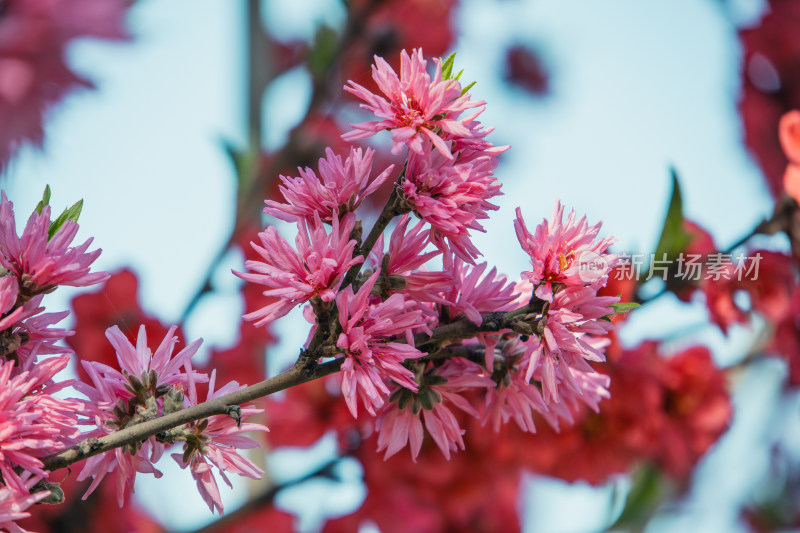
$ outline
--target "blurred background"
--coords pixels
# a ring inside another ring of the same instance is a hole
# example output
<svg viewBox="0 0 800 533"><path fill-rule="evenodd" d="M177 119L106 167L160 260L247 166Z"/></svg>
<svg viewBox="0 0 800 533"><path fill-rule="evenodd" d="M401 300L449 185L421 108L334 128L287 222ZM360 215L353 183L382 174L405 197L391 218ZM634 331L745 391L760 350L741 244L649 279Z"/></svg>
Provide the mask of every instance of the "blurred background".
<svg viewBox="0 0 800 533"><path fill-rule="evenodd" d="M514 279L529 264L511 229L516 205L532 225L549 214L557 197L616 238L615 250L632 254L655 252L668 214L673 170L680 184L683 222L714 238L708 250L728 250L774 213L786 162L776 136L780 114L800 106L800 0L677 0L669 2L549 0L299 0L295 2L195 0L191 3L139 0L126 7L127 38L112 41L74 38L67 48L67 64L95 87L75 90L46 109L42 145L23 144L0 179L22 222L50 183L55 210L84 198L80 238L92 237L103 252L95 267L115 274L104 289L85 296L63 288L49 298L52 310L74 308L72 345L80 358L109 358L101 332L115 322L131 333L141 321L156 330L180 323L186 340L206 339L198 357L228 379L251 383L255 374L275 374L292 363L308 331L299 309L265 332L241 322L242 312L259 306L259 289L245 287L229 271L242 271L247 244L265 224L274 224L290 240L293 228L259 214L265 197L277 197L277 174L296 175L296 166L313 166L327 144L341 151L348 123L362 121L355 101L340 90L348 78L368 85L373 53L396 65L400 50L422 47L427 58L456 53L456 65L466 81L477 81L470 94L488 103L481 122L496 129L491 142L510 146L496 172L505 192L484 233L473 237L486 260ZM586 430L576 437L500 435L445 465L444 459L422 458L415 467L374 458L374 441L354 442L341 408L321 384L265 401L271 433L265 444L266 479L258 485L234 479L234 490L222 489L227 518L216 522L194 489L189 474L163 460L164 479L137 478L135 506L119 514L106 490L80 504L76 487L65 505L47 509L35 531L144 531L466 531L587 532L606 531L800 531L797 458L800 426L792 363L797 342L794 271L792 265L776 290L785 313L760 312L755 288L726 288L736 320L722 317L714 302L721 288L693 287L688 291L657 281L624 290L646 304L621 325L614 346L622 359L646 352L665 361L647 370L654 381L676 372L678 357L705 348L713 365L687 371L699 406L713 394L730 400L734 414L729 427L698 415L679 432L689 451L684 459L659 460L645 454L605 455L630 446ZM743 250L765 249L793 263L791 231L772 236L755 236ZM635 409L644 392L633 390L619 397ZM407 467L426 472L412 479L398 479ZM664 435L663 440L673 451L683 445ZM778 346L778 331L789 339Z"/></svg>

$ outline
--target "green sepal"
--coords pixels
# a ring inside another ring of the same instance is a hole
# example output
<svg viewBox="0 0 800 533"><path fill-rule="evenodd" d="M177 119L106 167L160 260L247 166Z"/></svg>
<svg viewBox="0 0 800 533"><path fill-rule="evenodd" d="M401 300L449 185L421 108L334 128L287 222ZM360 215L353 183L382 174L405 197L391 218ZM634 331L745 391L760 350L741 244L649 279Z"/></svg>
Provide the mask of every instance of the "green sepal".
<svg viewBox="0 0 800 533"><path fill-rule="evenodd" d="M452 79L452 71L456 54L456 52L452 52L447 58L443 60L442 65L442 79L445 80Z"/></svg>
<svg viewBox="0 0 800 533"><path fill-rule="evenodd" d="M64 210L50 225L48 231L48 240L52 239L65 223L66 221L70 220L74 222L77 222L81 213L83 204L83 200L81 199L70 207Z"/></svg>
<svg viewBox="0 0 800 533"><path fill-rule="evenodd" d="M45 188L42 199L37 205L34 211L39 215L41 215L44 206L49 205L51 195L51 191L48 183Z"/></svg>
<svg viewBox="0 0 800 533"><path fill-rule="evenodd" d="M610 306L613 310L613 312L600 318L603 320L610 321L610 317L621 314L627 313L634 309L641 307L641 304L633 302L618 302Z"/></svg>

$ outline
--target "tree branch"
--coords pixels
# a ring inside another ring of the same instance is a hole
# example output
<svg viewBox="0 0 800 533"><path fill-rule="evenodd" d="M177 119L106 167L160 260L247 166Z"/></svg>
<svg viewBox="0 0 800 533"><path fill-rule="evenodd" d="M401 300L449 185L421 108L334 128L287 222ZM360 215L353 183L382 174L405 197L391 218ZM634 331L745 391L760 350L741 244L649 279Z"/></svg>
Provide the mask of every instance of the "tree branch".
<svg viewBox="0 0 800 533"><path fill-rule="evenodd" d="M364 262L380 236L394 217L400 214L400 206L401 200L397 190L397 185L395 185L388 200L367 237L358 249L353 254L364 256ZM347 272L341 285L341 290L354 282L364 263L360 263L351 267Z"/></svg>
<svg viewBox="0 0 800 533"><path fill-rule="evenodd" d="M45 469L52 471L66 467L76 462L132 443L139 442L175 427L215 415L229 414L231 406L237 406L286 389L339 372L345 358L340 358L320 364L315 363L321 356L315 351L303 350L296 364L288 370L274 377L232 393L161 417L134 425L99 438L90 438L68 449L41 459ZM416 347L435 356L448 342L472 337L481 332L497 332L510 329L522 334L532 334L539 329L542 319L522 312L525 308L508 313L498 312L483 314L480 326L466 318L434 328L431 336L420 334L414 337ZM453 349L448 356L471 356L462 350ZM397 338L396 342L404 342L404 338Z"/></svg>
<svg viewBox="0 0 800 533"><path fill-rule="evenodd" d="M129 444L142 441L152 436L183 424L211 416L226 414L229 406L240 405L294 386L338 372L344 359L340 358L311 368L296 365L290 369L274 377L232 393L179 411L120 430L98 439L88 439L66 450L42 459L45 469L56 470L92 456Z"/></svg>

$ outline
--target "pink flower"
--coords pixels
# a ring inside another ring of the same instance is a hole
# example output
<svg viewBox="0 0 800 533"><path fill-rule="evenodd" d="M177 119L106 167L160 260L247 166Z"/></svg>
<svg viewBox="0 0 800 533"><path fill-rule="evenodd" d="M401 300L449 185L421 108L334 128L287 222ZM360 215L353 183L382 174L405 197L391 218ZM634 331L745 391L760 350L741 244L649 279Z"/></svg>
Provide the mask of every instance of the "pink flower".
<svg viewBox="0 0 800 533"><path fill-rule="evenodd" d="M122 372L101 363L89 361L80 362L92 383L77 383L75 387L89 398L89 412L97 428L83 437L101 437L114 431L162 415L165 408L165 395L184 388L198 381L207 381L207 375L198 373L191 368L189 361L202 343L202 339L195 341L173 356L177 338L174 334L176 327L171 327L154 353L148 348L145 326L140 327L135 346L131 344L116 325L106 330L106 336L116 351L118 362ZM129 494L133 492L136 473L151 473L160 478L162 473L153 466L164 453L164 444L151 437L138 446L124 449L118 448L110 452L88 458L77 480L94 478L83 499L92 493L107 474L115 472L118 504L122 507Z"/></svg>
<svg viewBox="0 0 800 533"><path fill-rule="evenodd" d="M45 498L49 495L49 491L43 491L29 494L29 490L41 479L38 477L32 476L28 473L23 475L23 482L24 490L20 492L9 487L0 486L0 529L9 533L29 533L27 530L23 529L15 523L15 521L30 517L31 513L26 511L28 508Z"/></svg>
<svg viewBox="0 0 800 533"><path fill-rule="evenodd" d="M120 39L125 36L122 27L126 4L121 0L50 0L46 2L34 2L22 0L11 0L3 3L3 11L0 17L0 125L0 169L24 142L41 143L43 136L43 117L47 110L75 88L92 86L89 82L78 76L65 62L68 44L77 37L95 37L107 39Z"/></svg>
<svg viewBox="0 0 800 533"><path fill-rule="evenodd" d="M575 211L571 211L565 223L563 219L564 207L557 200L551 221L545 220L537 226L534 235L529 232L522 217L520 207L516 211L517 217L514 223L517 237L523 249L528 253L533 269L522 273L536 286L535 293L540 300L553 302L553 284L557 283L569 286L604 286L610 271L616 265L617 256L605 253L607 249L613 242L613 237L595 241L601 226L601 222L589 227L585 217L575 221Z"/></svg>
<svg viewBox="0 0 800 533"><path fill-rule="evenodd" d="M511 282L503 275L498 275L494 267L486 274L487 263L483 263L477 266L465 264L460 258L448 254L444 255L444 266L446 271L450 273L454 281L453 289L443 295L449 304L449 317L454 320L461 313L478 326L482 323L482 313L486 313L498 311L510 311L515 307L514 303L518 298L515 284Z"/></svg>
<svg viewBox="0 0 800 533"><path fill-rule="evenodd" d="M352 257L357 242L349 237L356 221L351 212L340 220L334 216L332 223L332 232L328 234L318 214L314 214L314 219L308 223L304 220L297 220L299 231L295 241L297 252L279 235L273 226L258 234L263 247L251 242L254 250L262 257L263 261L247 260L245 265L252 273L233 273L243 279L266 286L265 296L278 298L277 300L254 312L244 315L245 320L256 320L255 326L260 327L286 315L292 308L317 296L324 301L333 301L344 274L350 267L363 261L362 256Z"/></svg>
<svg viewBox="0 0 800 533"><path fill-rule="evenodd" d="M14 469L18 467L45 479L48 475L39 458L64 449L80 432L76 429L78 412L84 407L78 402L53 398L50 394L67 384L57 385L52 382L52 378L69 363L69 356L48 359L39 364L31 371L25 371L13 376L14 361L0 361L0 473L5 484L17 491L27 492L25 479Z"/></svg>
<svg viewBox="0 0 800 533"><path fill-rule="evenodd" d="M267 207L264 211L282 220L293 222L299 219L311 220L316 212L323 221L329 221L337 214L341 216L356 209L365 197L373 193L386 181L394 167L392 164L370 182L374 152L369 147L364 154L360 148L351 147L349 156L343 162L341 156L335 155L331 148L326 148L326 158L319 160L319 179L311 168L299 169L300 177L294 178L280 176L282 183L280 190L287 203L281 203L271 200L266 201Z"/></svg>
<svg viewBox="0 0 800 533"><path fill-rule="evenodd" d="M431 224L431 241L442 250L449 249L464 260L471 263L481 254L470 240L469 230L485 231L478 221L489 217L487 211L499 209L487 200L500 194L500 184L492 173L497 163L491 156L481 156L467 162L454 164L436 153L420 156L414 154L410 156L405 174L400 184L403 200L420 218Z"/></svg>
<svg viewBox="0 0 800 533"><path fill-rule="evenodd" d="M13 309L18 297L18 283L16 277L10 275L0 276L0 331L10 328L19 318L23 311L22 306Z"/></svg>
<svg viewBox="0 0 800 533"><path fill-rule="evenodd" d="M567 397L576 397L595 408L600 397L606 396L607 378L595 372L588 362L605 362L603 350L606 341L596 338L604 336L613 329L612 322L600 319L612 312L611 305L619 301L618 297L597 296L596 290L591 287L573 287L560 290L554 294L552 304L546 305L541 321L544 325L541 341L533 337L527 344L526 356L529 360L524 379L529 380L539 371L545 403L559 402L567 390Z"/></svg>
<svg viewBox="0 0 800 533"><path fill-rule="evenodd" d="M183 454L172 454L173 459L183 468L189 467L201 495L213 513L215 509L221 514L224 512L218 487L212 471L212 465L217 467L223 480L232 488L232 486L224 472L231 472L254 479L260 479L263 471L246 458L239 455L237 449L248 449L260 446L258 442L241 434L252 431L269 431L264 425L243 422L239 427L232 417L225 415L216 415L199 422L193 422L184 429L184 441ZM208 389L207 402L243 388L234 381L215 391L216 372L212 371ZM189 406L199 404L194 380L190 380L187 398ZM253 414L263 412L263 410L245 406L241 408L241 419Z"/></svg>
<svg viewBox="0 0 800 533"><path fill-rule="evenodd" d="M154 353L150 350L144 325L140 325L135 347L115 324L106 330L106 336L116 352L121 372L100 363L83 361L82 366L93 365L103 374L103 378L117 391L118 397L123 398L131 397L130 388L136 388L136 379L140 383L148 382L154 394L157 389L176 385L187 386L190 378L187 371L183 368L195 354L203 342L202 338L195 341L173 356L173 352L178 339L174 334L178 327L172 325ZM205 381L208 379L196 373L191 379Z"/></svg>
<svg viewBox="0 0 800 533"><path fill-rule="evenodd" d="M480 366L468 360L457 358L448 360L440 367L429 365L425 372L420 371L417 391L404 388L396 388L390 397L391 403L384 409L376 423L378 433L378 452L387 450L383 459L387 459L409 444L413 460L416 460L423 442L423 418L425 429L449 461L451 451L464 450L463 431L454 415L445 402L452 405L477 418L479 414L460 393L470 389L483 389L493 387L494 383Z"/></svg>
<svg viewBox="0 0 800 533"><path fill-rule="evenodd" d="M107 474L114 473L117 491L117 504L122 508L130 493L134 492L135 477L137 473L150 473L159 479L163 474L152 465L163 455L164 446L151 437L132 450L125 448L117 448L109 452L94 456L87 459L77 479L81 481L90 478L94 479L81 499L85 500L97 487ZM83 436L99 438L125 426L135 416L135 407L120 399L114 381L106 380L98 371L99 365L84 361L82 363L93 385L79 383L76 387L89 398L88 404L97 429Z"/></svg>
<svg viewBox="0 0 800 533"><path fill-rule="evenodd" d="M398 156L404 145L421 156L427 151L425 147L430 143L447 159L453 159L450 148L442 136L458 138L470 136L470 131L459 117L464 110L484 105L483 101L471 102L469 94L462 95L460 83L455 80L442 80L441 61L434 59L436 68L433 80L426 71L427 64L420 49L415 49L410 56L404 49L401 55L401 69L400 76L381 58L375 55L375 64L372 68L373 78L386 98L373 93L351 80L344 89L366 102L360 106L369 110L382 120L351 125L355 130L342 136L349 141L369 137L383 130L391 130L393 144L392 153Z"/></svg>
<svg viewBox="0 0 800 533"><path fill-rule="evenodd" d="M16 319L8 331L9 337L17 336L21 340L26 340L14 352L17 361L19 370L31 370L37 363L39 355L72 353L70 349L60 343L74 332L63 329L51 327L70 315L68 311L53 313L42 313L46 309L40 305L44 295L37 295L26 302L12 314ZM14 275L6 277L14 280Z"/></svg>
<svg viewBox="0 0 800 533"><path fill-rule="evenodd" d="M89 286L103 281L108 278L108 273L89 273L89 267L101 253L100 249L86 253L92 241L91 238L78 247L69 247L79 228L77 222L67 220L50 240L48 236L50 222L50 206L44 206L40 215L34 212L29 219L21 236L17 237L13 205L6 197L5 192L0 192L0 265L16 276L20 282L20 291L29 297L38 293L48 292L59 285L78 286Z"/></svg>
<svg viewBox="0 0 800 533"><path fill-rule="evenodd" d="M525 378L526 360L525 355L526 347L517 337L500 343L499 353L492 353L493 371L492 377L497 385L487 390L483 415L483 423L490 422L495 432L499 431L501 425L512 419L524 431L534 433L536 431L533 414L538 413L544 417L551 426L558 430L558 416L571 420L571 414L564 404L556 403L548 405L544 400L538 387Z"/></svg>
<svg viewBox="0 0 800 533"><path fill-rule="evenodd" d="M391 380L400 386L413 390L417 389L413 373L402 365L403 361L420 357L424 355L411 344L388 341L387 337L398 335L410 335L413 329L427 329L419 310L410 309L411 305L399 294L394 294L382 302L370 303L370 294L379 275L376 271L362 286L355 295L350 285L336 297L336 302L343 331L338 338L337 346L344 350L346 358L342 366L342 391L351 414L357 418L357 400L360 399L366 410L374 416L375 410L384 404L383 397L390 393L384 380Z"/></svg>
<svg viewBox="0 0 800 533"><path fill-rule="evenodd" d="M426 252L430 239L423 220L408 231L410 216L407 214L402 217L393 231L389 243L389 249L384 253L384 238L382 233L370 254L371 263L382 272L377 284L387 295L397 292L406 295L408 300L421 303L433 302L448 303L439 294L444 290L448 290L453 286L452 278L449 273L422 270L427 262L441 254L441 250L436 249Z"/></svg>

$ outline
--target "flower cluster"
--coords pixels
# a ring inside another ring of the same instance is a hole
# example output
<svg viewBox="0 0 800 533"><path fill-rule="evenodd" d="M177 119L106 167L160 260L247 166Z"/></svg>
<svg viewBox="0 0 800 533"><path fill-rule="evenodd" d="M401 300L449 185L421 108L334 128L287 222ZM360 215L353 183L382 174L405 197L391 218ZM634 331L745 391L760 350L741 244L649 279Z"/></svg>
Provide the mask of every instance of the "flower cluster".
<svg viewBox="0 0 800 533"><path fill-rule="evenodd" d="M202 343L201 338L173 354L178 339L174 335L175 327L171 328L154 352L149 349L144 325L140 329L134 346L118 328L114 326L105 333L116 352L119 369L97 362L81 361L91 383L78 383L76 387L89 398L88 411L97 427L82 437L95 438L198 404L197 383L209 383L207 396L209 400L237 390L240 386L234 381L214 391L216 378L192 369L190 360ZM238 433L266 427L249 424L237 424L234 419L224 415L216 415L203 420L176 427L169 431L108 453L89 457L77 479L94 478L83 499L93 492L107 474L115 473L118 505L122 506L133 491L136 473L148 473L160 478L161 472L154 466L171 444L184 443L184 453L172 456L183 469L188 466L202 496L211 510L223 511L219 493L210 463L216 466L226 483L230 484L223 472L227 471L258 479L261 471L247 459L237 454L236 448L251 448L257 446L256 442ZM236 420L260 411L245 406Z"/></svg>
<svg viewBox="0 0 800 533"><path fill-rule="evenodd" d="M71 380L61 381L58 375L70 362L69 350L60 344L72 332L54 327L67 313L46 313L41 299L60 285L85 286L104 280L107 275L88 271L100 251L87 252L92 240L78 246L70 246L79 228L74 220L51 221L49 205L42 205L30 217L21 235L17 234L13 204L0 191L0 526L10 531L23 531L14 522L30 514L25 511L29 506L43 500L56 504L62 497L57 485L48 481L49 474L41 459L76 443L82 435L78 425L85 421L86 402L56 394L75 383Z"/></svg>
<svg viewBox="0 0 800 533"><path fill-rule="evenodd" d="M264 212L298 225L295 249L270 226L259 235L262 244L251 244L261 259L246 261L248 272L236 275L264 286L270 303L244 317L265 326L298 305L306 303L305 315L313 323L312 334L301 358L306 369L331 357L340 361L341 392L353 418L363 406L378 433L378 447L388 458L409 445L413 459L419 455L426 431L445 456L464 448L464 431L452 409L491 424L495 430L512 418L525 431L535 431L534 413L557 428L560 420L570 421L580 402L596 410L601 399L607 397L609 380L589 363L603 362L604 337L613 327L607 318L620 298L598 295L618 259L606 251L613 239L598 239L600 228L570 214L565 221L563 206L558 202L553 217L529 233L519 210L515 225L520 244L533 266L515 282L475 259L481 255L470 235L496 206L488 201L500 193L500 183L493 174L504 147L495 147L486 137L491 131L476 120L483 108L452 75L452 58L434 61L434 73L429 75L421 50L401 54L400 75L378 56L372 74L380 95L352 81L344 88L366 103L361 105L379 119L355 124L344 140L364 139L387 129L391 135L394 167L402 168L384 209L366 238L363 234L359 206L388 178L389 168L372 179L373 150L352 147L344 160L329 147L317 173L306 167L297 178L282 178L284 203L268 201ZM421 220L411 226L411 212ZM391 229L387 244L382 232Z"/></svg>
<svg viewBox="0 0 800 533"><path fill-rule="evenodd" d="M372 74L381 96L351 81L345 89L361 99L378 120L355 124L344 140L364 139L387 129L392 136L394 161L383 163L384 171L373 172L376 150L351 146L345 155L328 148L316 170L299 168L300 177L282 177L283 202L267 201L265 212L297 226L293 245L270 226L260 233L240 277L262 289L264 304L249 307L243 318L261 329L300 305L314 326L294 370L310 378L322 367L336 370L349 421L373 430L378 450L387 460L408 446L412 461L424 456L426 434L446 459L466 448L466 429L482 423L497 431L511 419L525 432L535 432L535 415L554 427L573 420L584 404L595 411L608 395L609 379L592 365L603 361L617 297L599 295L618 259L607 251L612 239L598 239L600 228L565 212L562 204L531 233L517 210L516 235L532 266L514 281L481 262L471 234L496 206L489 201L501 192L495 173L498 156L507 148L494 146L477 118L484 109L452 75L453 57L435 61L432 76L420 49L402 53L400 75L379 57ZM44 313L42 298L60 285L90 286L109 277L89 270L101 250L89 251L91 240L74 247L79 205L52 221L48 191L19 236L11 202L0 196L0 418L0 526L10 530L33 502L60 497L41 459L72 445L87 457L77 481L92 479L83 497L92 494L107 476L114 477L118 505L123 506L133 491L137 474L162 475L156 464L172 446L183 448L170 456L191 474L209 510L223 512L215 471L230 485L226 472L257 479L262 471L238 451L259 445L242 433L267 429L241 420L262 410L238 402L214 408L242 388L235 380L218 387L217 371L199 372L191 363L203 340L180 346L177 326L169 328L153 349L144 324L132 340L132 325L95 328L95 339L102 330L114 353L81 358L80 380L58 383L56 374L69 362L69 352L60 341L71 332L53 327L65 313ZM217 414L186 422L95 455L92 447L111 434L208 402ZM377 221L365 236L363 211L396 169L401 169ZM85 399L57 399L53 393L72 385ZM145 318L136 304L133 314Z"/></svg>
<svg viewBox="0 0 800 533"><path fill-rule="evenodd" d="M173 326L153 352L149 349L143 325L134 345L116 325L105 332L115 355L115 362L81 361L87 381L59 380L59 372L69 364L71 352L61 342L73 332L54 326L69 313L47 313L42 303L45 295L62 286L90 286L107 279L109 275L90 271L101 250L89 251L91 239L77 246L71 245L78 231L77 209L71 208L52 221L48 188L40 205L30 216L21 234L17 233L14 206L0 191L0 390L0 529L16 532L25 531L15 522L30 515L28 507L38 502L60 503L65 496L43 463L44 458L77 444L198 403L197 384L209 383L209 375L191 369L190 358L198 351L201 341L194 342L173 355L177 340ZM260 470L236 451L257 444L239 433L266 427L240 423L241 419L258 411L246 406L238 411L236 420L224 414L181 426L159 435L104 454L92 456L86 462L77 479L94 478L85 495L92 493L108 473L116 475L117 501L121 506L132 491L137 472L161 475L154 465L169 445L183 442L185 451L175 458L182 467L188 466L210 508L223 512L211 465L215 466L226 481L225 471L258 478ZM215 391L213 372L207 398L216 398L240 388L234 381ZM70 386L87 399L65 398L63 392Z"/></svg>

